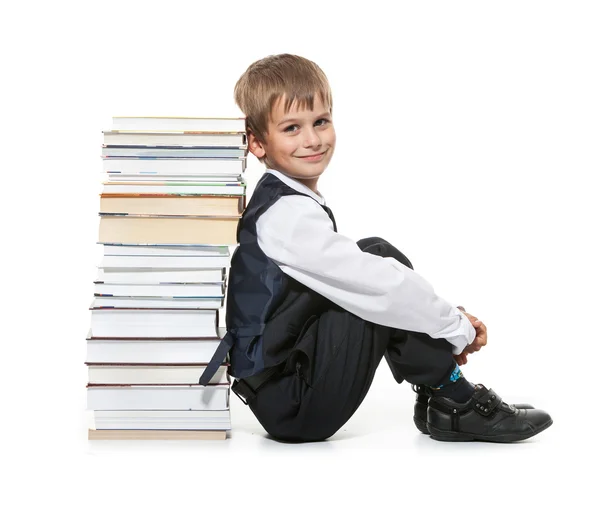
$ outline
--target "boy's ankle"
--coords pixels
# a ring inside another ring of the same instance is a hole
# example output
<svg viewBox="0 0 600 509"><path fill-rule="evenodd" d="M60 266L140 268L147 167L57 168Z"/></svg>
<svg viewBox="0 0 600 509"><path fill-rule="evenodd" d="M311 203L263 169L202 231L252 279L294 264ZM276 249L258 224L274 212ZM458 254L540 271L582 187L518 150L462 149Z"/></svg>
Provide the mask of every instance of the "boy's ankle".
<svg viewBox="0 0 600 509"><path fill-rule="evenodd" d="M464 403L471 398L475 391L475 386L462 376L454 382L449 383L438 388L431 387L432 397L444 397L449 398L459 403Z"/></svg>

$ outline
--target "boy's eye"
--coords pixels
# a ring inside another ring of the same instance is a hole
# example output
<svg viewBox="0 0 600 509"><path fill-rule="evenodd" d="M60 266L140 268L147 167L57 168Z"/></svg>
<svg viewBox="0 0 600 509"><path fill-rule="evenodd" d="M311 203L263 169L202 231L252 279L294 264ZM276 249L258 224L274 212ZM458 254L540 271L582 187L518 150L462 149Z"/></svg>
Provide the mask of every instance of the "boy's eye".
<svg viewBox="0 0 600 509"><path fill-rule="evenodd" d="M291 129L295 127L300 127L296 124L292 125L291 125L284 129L284 132L295 132L291 130ZM324 125L330 121L328 120L323 118L316 121L315 124L319 124L317 123L322 122L324 123L320 125Z"/></svg>

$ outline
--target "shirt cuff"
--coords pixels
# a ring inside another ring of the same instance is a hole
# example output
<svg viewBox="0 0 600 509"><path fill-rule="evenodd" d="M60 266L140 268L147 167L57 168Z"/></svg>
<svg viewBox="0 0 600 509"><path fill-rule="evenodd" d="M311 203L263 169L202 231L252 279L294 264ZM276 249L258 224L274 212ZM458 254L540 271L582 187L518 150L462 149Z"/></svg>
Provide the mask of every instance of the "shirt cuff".
<svg viewBox="0 0 600 509"><path fill-rule="evenodd" d="M453 345L452 351L454 355L458 355L469 345L473 342L476 336L476 331L467 316L457 309L460 317L460 323L457 335L446 339L449 343Z"/></svg>

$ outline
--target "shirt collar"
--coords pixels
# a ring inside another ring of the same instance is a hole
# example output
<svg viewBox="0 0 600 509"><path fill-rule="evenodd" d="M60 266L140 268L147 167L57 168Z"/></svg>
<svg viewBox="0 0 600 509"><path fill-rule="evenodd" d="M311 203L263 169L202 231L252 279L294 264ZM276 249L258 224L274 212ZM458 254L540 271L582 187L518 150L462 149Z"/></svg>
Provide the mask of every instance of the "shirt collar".
<svg viewBox="0 0 600 509"><path fill-rule="evenodd" d="M277 170L270 169L266 169L265 172L272 174L278 178L290 187L299 192L307 195L315 199L319 204L324 205L326 204L323 196L314 192L305 185L289 177L281 172Z"/></svg>

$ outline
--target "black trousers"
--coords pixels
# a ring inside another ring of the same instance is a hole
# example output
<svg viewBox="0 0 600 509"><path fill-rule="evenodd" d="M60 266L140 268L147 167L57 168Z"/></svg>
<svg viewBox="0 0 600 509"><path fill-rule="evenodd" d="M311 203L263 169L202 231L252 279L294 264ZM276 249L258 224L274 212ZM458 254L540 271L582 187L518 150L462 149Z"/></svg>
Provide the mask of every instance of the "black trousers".
<svg viewBox="0 0 600 509"><path fill-rule="evenodd" d="M304 328L297 342L302 342L304 352L308 351L310 358L299 358L288 371L268 381L260 388L249 406L265 430L276 439L293 442L319 441L331 437L348 421L363 401L371 385L380 360L384 356L398 384L405 380L414 384L438 385L455 366L451 345L443 339L434 339L426 334L396 329L366 321L327 300L321 313ZM373 237L357 241L360 250L384 257L392 257L413 269L411 262L395 247L381 238Z"/></svg>

